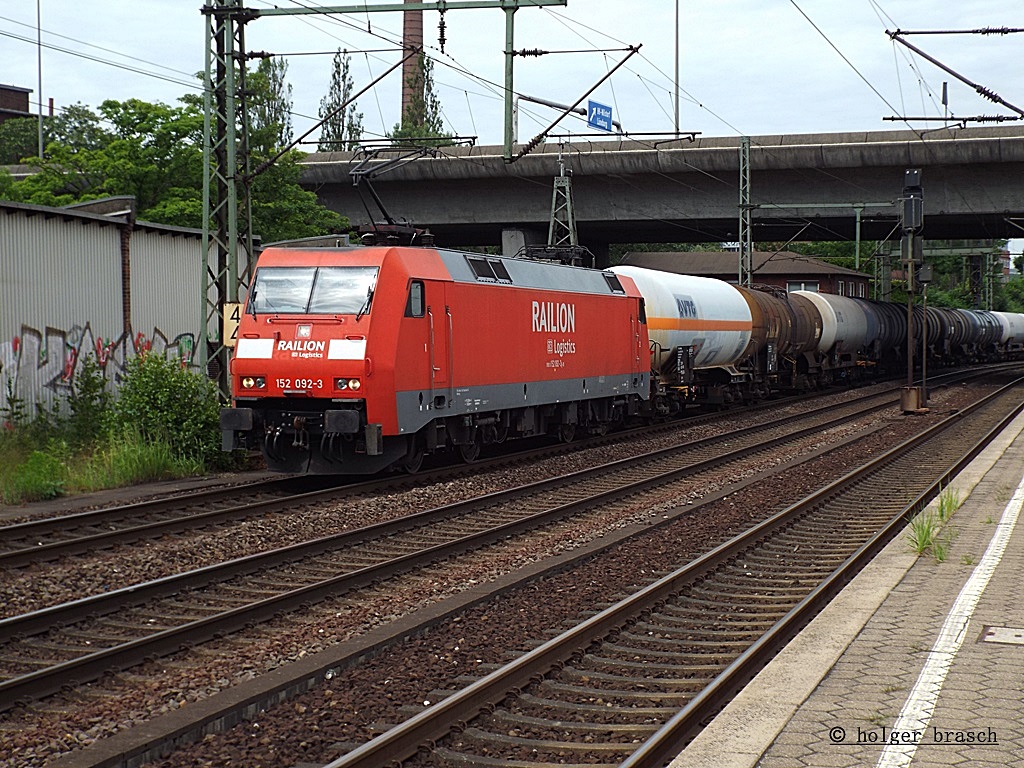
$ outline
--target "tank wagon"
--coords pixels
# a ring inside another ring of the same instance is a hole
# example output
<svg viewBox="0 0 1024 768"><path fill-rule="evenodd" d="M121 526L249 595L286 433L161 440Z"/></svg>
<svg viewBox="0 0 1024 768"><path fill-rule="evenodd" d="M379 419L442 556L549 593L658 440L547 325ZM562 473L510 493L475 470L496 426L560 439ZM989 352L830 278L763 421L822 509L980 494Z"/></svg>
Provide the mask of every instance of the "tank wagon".
<svg viewBox="0 0 1024 768"><path fill-rule="evenodd" d="M1001 353L1010 354L1020 353L1024 348L1024 315L1017 313L999 312L990 312L1000 323L1002 333L998 342ZM959 312L965 312L965 310L951 310Z"/></svg>
<svg viewBox="0 0 1024 768"><path fill-rule="evenodd" d="M733 399L732 390L749 378L737 368L751 346L763 345L763 340L754 336L753 317L748 302L732 285L708 278L665 273L632 266L621 266L610 269L613 274L633 280L645 301L648 333L650 340L650 367L658 385L655 389L653 407L657 415L668 416L677 414L688 401L703 400L710 402L727 402Z"/></svg>
<svg viewBox="0 0 1024 768"><path fill-rule="evenodd" d="M233 403L220 414L225 448L260 448L271 470L362 475L389 469L415 471L426 454L448 450L473 462L485 444L547 434L565 441L624 425L673 417L693 404L717 406L900 372L906 368L907 311L905 306L825 294L739 287L717 280L625 266L596 270L547 262L420 247L356 247L348 248L269 248L261 254L241 320L230 366ZM929 364L966 363L1004 358L1024 353L1024 314L916 307L914 319L916 341L926 327Z"/></svg>

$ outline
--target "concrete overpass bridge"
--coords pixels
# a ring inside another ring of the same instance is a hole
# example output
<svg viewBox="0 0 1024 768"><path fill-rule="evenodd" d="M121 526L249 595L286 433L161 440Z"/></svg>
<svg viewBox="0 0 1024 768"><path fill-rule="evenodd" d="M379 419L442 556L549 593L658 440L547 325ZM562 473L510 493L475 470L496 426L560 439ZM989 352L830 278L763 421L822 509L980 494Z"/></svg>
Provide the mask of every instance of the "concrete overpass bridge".
<svg viewBox="0 0 1024 768"><path fill-rule="evenodd" d="M922 168L926 239L997 239L1024 236L1024 126L982 128L751 137L750 158L753 241L853 240L859 225L862 240L897 238L904 170ZM579 239L600 257L612 242L726 242L738 240L739 138L698 138L694 141L574 140L562 153L571 172ZM557 143L547 143L511 165L503 163L501 147L444 147L435 158L416 159L371 181L391 214L430 229L443 245L502 245L507 252L523 242L546 242L559 149ZM371 221L348 175L353 165L352 153L317 153L305 160L302 185L317 192L322 202L359 225Z"/></svg>

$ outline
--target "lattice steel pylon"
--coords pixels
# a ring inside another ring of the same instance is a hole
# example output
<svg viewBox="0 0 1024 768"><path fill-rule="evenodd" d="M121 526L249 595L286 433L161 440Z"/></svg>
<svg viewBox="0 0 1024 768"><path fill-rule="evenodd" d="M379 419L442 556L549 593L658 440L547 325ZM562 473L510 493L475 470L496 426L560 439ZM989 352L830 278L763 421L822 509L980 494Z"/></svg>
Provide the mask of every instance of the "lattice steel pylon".
<svg viewBox="0 0 1024 768"><path fill-rule="evenodd" d="M559 158L559 175L554 178L551 219L549 227L548 246L578 246L575 212L573 202L571 176L566 175L564 161L560 151Z"/></svg>
<svg viewBox="0 0 1024 768"><path fill-rule="evenodd" d="M739 223L738 227L739 251L738 284L748 286L752 284L752 253L753 249L751 228L750 177L750 140L749 136L742 136L740 143L739 172L740 179L739 190Z"/></svg>
<svg viewBox="0 0 1024 768"><path fill-rule="evenodd" d="M341 6L313 6L246 8L240 0L208 0L201 10L206 20L206 56L204 105L203 280L200 361L211 377L218 380L223 398L229 400L228 349L222 337L225 304L238 302L240 284L246 284L255 262L251 222L250 171L245 63L244 25L257 18L288 15L399 12L422 10L444 11L458 9L499 8L506 13L505 75L505 159L510 163L512 147L512 73L514 14L519 8L565 5L568 0L445 0Z"/></svg>
<svg viewBox="0 0 1024 768"><path fill-rule="evenodd" d="M251 203L248 186L249 157L244 28L253 17L242 5L242 0L214 0L201 9L206 21L206 60L204 89L203 271L204 277L202 330L203 336L198 345L201 363L210 377L218 381L222 397L226 400L230 397L228 382L228 349L222 336L224 305L238 301L240 284L248 279L255 258L251 222ZM239 274L239 261L244 265Z"/></svg>

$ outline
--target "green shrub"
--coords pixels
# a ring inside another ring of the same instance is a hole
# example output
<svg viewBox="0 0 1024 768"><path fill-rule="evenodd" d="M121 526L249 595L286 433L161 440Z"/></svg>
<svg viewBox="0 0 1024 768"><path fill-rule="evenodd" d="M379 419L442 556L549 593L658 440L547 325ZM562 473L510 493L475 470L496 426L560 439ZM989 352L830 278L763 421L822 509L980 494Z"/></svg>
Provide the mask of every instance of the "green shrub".
<svg viewBox="0 0 1024 768"><path fill-rule="evenodd" d="M50 411L38 405L34 418L8 380L6 398L0 408L0 496L6 504L53 498L67 491L88 491L198 474L213 468L231 467L240 460L220 450L219 401L214 384L204 376L185 370L179 361L147 354L128 361L118 399L112 398L95 357L84 358L64 408Z"/></svg>
<svg viewBox="0 0 1024 768"><path fill-rule="evenodd" d="M61 437L63 428L59 403L48 409L43 403L36 403L35 415L30 415L30 409L26 401L15 393L13 380L8 379L6 386L4 404L0 411L0 425L7 439L11 439L26 450L31 450Z"/></svg>
<svg viewBox="0 0 1024 768"><path fill-rule="evenodd" d="M0 417L4 429L11 431L16 430L27 422L27 409L24 399L19 397L14 390L14 379L7 379L4 404L0 411Z"/></svg>
<svg viewBox="0 0 1024 768"><path fill-rule="evenodd" d="M19 501L10 490L16 472L27 456L27 451L21 446L16 434L13 430L0 425L0 500L6 503L12 503Z"/></svg>
<svg viewBox="0 0 1024 768"><path fill-rule="evenodd" d="M206 377L186 369L177 361L150 354L137 357L128 362L118 397L111 409L108 424L113 434L121 434L127 429L136 429L144 441L167 444L178 457L190 459L201 467L216 465L220 455L219 402L214 384Z"/></svg>
<svg viewBox="0 0 1024 768"><path fill-rule="evenodd" d="M89 354L84 357L74 379L71 392L67 398L69 411L65 426L67 437L76 446L86 445L97 439L102 433L104 424L108 421L111 399L103 373L94 354Z"/></svg>

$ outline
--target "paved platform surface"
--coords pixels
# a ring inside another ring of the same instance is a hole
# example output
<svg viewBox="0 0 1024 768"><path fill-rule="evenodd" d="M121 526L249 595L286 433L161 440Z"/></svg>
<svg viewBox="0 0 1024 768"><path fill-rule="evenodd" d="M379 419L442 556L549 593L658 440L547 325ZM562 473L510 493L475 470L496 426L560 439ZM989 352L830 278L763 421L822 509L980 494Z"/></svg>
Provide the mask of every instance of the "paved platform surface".
<svg viewBox="0 0 1024 768"><path fill-rule="evenodd" d="M671 768L787 768L863 766L1024 766L1024 513L1024 419L1022 415L951 484L950 491L964 501L946 526L952 536L945 561L915 554L901 534L671 763Z"/></svg>

